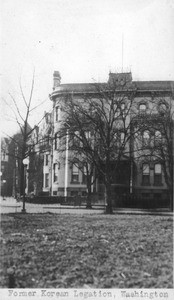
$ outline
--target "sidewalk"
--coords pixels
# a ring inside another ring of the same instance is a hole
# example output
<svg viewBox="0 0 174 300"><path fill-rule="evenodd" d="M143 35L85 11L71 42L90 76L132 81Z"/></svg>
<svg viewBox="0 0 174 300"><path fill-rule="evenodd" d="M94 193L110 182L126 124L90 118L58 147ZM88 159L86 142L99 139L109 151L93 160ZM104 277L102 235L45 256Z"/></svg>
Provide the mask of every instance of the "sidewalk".
<svg viewBox="0 0 174 300"><path fill-rule="evenodd" d="M69 206L57 204L39 204L27 203L26 201L25 206L27 214L28 213L38 213L71 214L102 214L105 212L105 208L102 206L95 206L94 205L92 209L86 209L86 207L84 206ZM150 215L173 216L173 212L172 212L165 208L163 209L148 209L150 210L144 209L122 208L115 208L113 210L115 214L134 215ZM1 196L0 199L0 213L3 214L13 213L17 213L21 212L22 208L22 202L18 202L12 197L5 197L5 201Z"/></svg>

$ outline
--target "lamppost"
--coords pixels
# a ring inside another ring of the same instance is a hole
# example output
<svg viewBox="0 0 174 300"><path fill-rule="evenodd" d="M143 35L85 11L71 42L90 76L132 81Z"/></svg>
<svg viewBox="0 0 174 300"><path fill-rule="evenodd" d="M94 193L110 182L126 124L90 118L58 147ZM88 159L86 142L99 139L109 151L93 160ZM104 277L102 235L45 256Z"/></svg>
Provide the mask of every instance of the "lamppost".
<svg viewBox="0 0 174 300"><path fill-rule="evenodd" d="M0 192L2 192L2 180L0 179L1 180L0 183ZM2 172L0 170L0 178L2 176ZM2 194L1 195L2 197Z"/></svg>
<svg viewBox="0 0 174 300"><path fill-rule="evenodd" d="M26 181L26 170L28 163L29 165L29 160L30 159L26 158L24 160L23 158L23 162L22 160L24 167L24 178L23 193L23 205L22 212L25 213L26 213L25 204L25 195Z"/></svg>
<svg viewBox="0 0 174 300"><path fill-rule="evenodd" d="M6 180L3 180L3 200L5 200L5 188Z"/></svg>
<svg viewBox="0 0 174 300"><path fill-rule="evenodd" d="M173 154L172 152L173 158L173 176L172 177L174 182L174 121L173 119L172 126L173 135L172 138L172 144L173 150L172 148L173 152L172 150ZM173 181L172 186L173 193L172 198L171 209L173 212L174 198L174 183Z"/></svg>

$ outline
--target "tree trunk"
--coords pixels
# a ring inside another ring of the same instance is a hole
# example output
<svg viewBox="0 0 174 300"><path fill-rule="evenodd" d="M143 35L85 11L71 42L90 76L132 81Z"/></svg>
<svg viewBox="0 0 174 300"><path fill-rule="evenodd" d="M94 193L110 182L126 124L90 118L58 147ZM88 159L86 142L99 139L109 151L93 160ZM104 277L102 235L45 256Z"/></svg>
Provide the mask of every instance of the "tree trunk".
<svg viewBox="0 0 174 300"><path fill-rule="evenodd" d="M92 206L91 199L92 201L91 197L92 199L91 190L91 180L88 180L87 178L87 188L88 192L87 197L87 201L86 208L91 209L92 209Z"/></svg>
<svg viewBox="0 0 174 300"><path fill-rule="evenodd" d="M86 208L88 209L92 209L91 197L92 197L91 193L88 193L87 197L87 201Z"/></svg>
<svg viewBox="0 0 174 300"><path fill-rule="evenodd" d="M110 181L107 181L105 185L106 199L106 213L108 214L112 214L113 212L112 203L111 190L111 186Z"/></svg>
<svg viewBox="0 0 174 300"><path fill-rule="evenodd" d="M22 196L24 192L25 187L24 172L24 167L23 163L21 163L20 176L20 196Z"/></svg>
<svg viewBox="0 0 174 300"><path fill-rule="evenodd" d="M170 210L173 211L173 200L174 202L173 195L173 189L172 187L169 191L169 195L170 205Z"/></svg>

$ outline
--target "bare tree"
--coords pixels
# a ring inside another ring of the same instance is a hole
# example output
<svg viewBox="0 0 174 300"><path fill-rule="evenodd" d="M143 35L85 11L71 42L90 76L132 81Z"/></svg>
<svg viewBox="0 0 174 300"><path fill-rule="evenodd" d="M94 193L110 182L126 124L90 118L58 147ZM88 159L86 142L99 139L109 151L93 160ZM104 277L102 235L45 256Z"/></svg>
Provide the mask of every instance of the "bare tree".
<svg viewBox="0 0 174 300"><path fill-rule="evenodd" d="M24 159L28 157L30 153L30 149L28 148L27 141L33 130L30 126L29 123L29 118L31 114L41 103L39 105L35 106L32 105L35 77L35 72L33 72L31 83L31 86L28 97L26 97L22 86L21 81L20 80L19 87L20 91L19 96L22 100L22 102L18 101L15 96L11 93L9 93L10 99L11 99L11 103L5 99L3 99L6 104L11 111L14 117L15 121L19 126L19 130L20 130L18 134L13 136L8 136L15 146L14 149L14 153L10 152L9 153L10 156L14 156L15 159L19 160L20 178L20 194L23 198L23 207L22 212L25 212L25 170ZM20 135L20 139L19 139L15 137L19 137ZM22 104L22 109L21 107Z"/></svg>
<svg viewBox="0 0 174 300"><path fill-rule="evenodd" d="M93 165L97 173L101 177L105 187L106 207L106 213L113 213L112 202L112 184L116 178L115 174L119 172L120 162L124 159L130 162L130 149L129 144L131 137L131 124L130 113L134 103L134 96L135 90L131 82L129 73L127 74L123 74L121 79L117 76L106 84L93 84L93 94L85 93L80 99L76 99L72 94L67 94L63 101L61 100L60 104L62 109L65 114L66 122L63 123L59 132L60 139L67 134L67 128L69 135L77 139L78 143L69 143L69 149L73 151L77 151ZM90 135L90 139L86 138Z"/></svg>

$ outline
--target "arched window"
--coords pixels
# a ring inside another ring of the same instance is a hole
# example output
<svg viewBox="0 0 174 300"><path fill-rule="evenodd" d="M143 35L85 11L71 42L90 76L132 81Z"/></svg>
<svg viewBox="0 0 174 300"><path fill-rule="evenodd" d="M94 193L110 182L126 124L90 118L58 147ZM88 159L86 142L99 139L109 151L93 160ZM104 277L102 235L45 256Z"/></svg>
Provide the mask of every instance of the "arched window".
<svg viewBox="0 0 174 300"><path fill-rule="evenodd" d="M161 185L162 185L162 168L161 164L157 163L156 165L155 163L154 172L154 185L158 186Z"/></svg>
<svg viewBox="0 0 174 300"><path fill-rule="evenodd" d="M141 103L139 106L139 112L141 113L145 113L147 108L146 105L147 104Z"/></svg>
<svg viewBox="0 0 174 300"><path fill-rule="evenodd" d="M143 145L146 146L149 144L150 140L150 132L147 130L146 129L143 133Z"/></svg>
<svg viewBox="0 0 174 300"><path fill-rule="evenodd" d="M142 170L142 185L150 185L150 168L148 163L143 163Z"/></svg>
<svg viewBox="0 0 174 300"><path fill-rule="evenodd" d="M162 137L161 132L158 130L155 131L155 137L154 135L155 140L155 144L156 146L160 144Z"/></svg>
<svg viewBox="0 0 174 300"><path fill-rule="evenodd" d="M167 108L166 104L165 103L161 103L160 106L160 110L166 110Z"/></svg>
<svg viewBox="0 0 174 300"><path fill-rule="evenodd" d="M159 110L160 114L164 115L167 111L168 105L167 107L167 103L163 102L162 101L159 105Z"/></svg>

